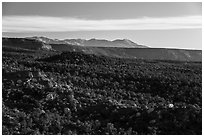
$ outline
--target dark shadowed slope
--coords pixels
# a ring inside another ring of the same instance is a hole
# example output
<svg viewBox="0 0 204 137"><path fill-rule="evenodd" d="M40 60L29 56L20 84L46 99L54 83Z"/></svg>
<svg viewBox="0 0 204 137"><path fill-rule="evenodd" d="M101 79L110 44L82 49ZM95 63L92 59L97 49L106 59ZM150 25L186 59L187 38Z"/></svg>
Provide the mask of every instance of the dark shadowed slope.
<svg viewBox="0 0 204 137"><path fill-rule="evenodd" d="M33 50L39 50L43 49L50 50L53 48L50 45L37 40L32 39L20 38L3 38L2 41L2 46L6 47L10 47L19 48Z"/></svg>
<svg viewBox="0 0 204 137"><path fill-rule="evenodd" d="M122 57L134 58L141 59L147 59L164 60L169 60L188 61L202 61L202 51L200 50L193 50L177 49L173 49L157 48L98 48L93 50L97 54L105 55L104 54L111 56ZM101 49L104 51L102 53L100 50Z"/></svg>

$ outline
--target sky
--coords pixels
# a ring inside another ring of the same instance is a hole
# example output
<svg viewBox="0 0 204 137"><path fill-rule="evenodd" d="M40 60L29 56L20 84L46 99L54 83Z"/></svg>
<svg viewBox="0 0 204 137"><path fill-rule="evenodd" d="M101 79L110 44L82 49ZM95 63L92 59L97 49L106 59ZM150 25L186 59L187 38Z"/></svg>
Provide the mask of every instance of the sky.
<svg viewBox="0 0 204 137"><path fill-rule="evenodd" d="M84 3L80 2L75 3L73 2L57 2L53 3L43 2L17 2L19 3L11 2L2 2L2 34L6 37L17 37L40 36L45 36L51 38L63 39L76 38L91 39L91 38L112 40L119 39L130 39L136 43L154 48L172 48L195 49L202 49L202 2L163 2L165 3L157 2L99 2L95 3L85 2Z"/></svg>

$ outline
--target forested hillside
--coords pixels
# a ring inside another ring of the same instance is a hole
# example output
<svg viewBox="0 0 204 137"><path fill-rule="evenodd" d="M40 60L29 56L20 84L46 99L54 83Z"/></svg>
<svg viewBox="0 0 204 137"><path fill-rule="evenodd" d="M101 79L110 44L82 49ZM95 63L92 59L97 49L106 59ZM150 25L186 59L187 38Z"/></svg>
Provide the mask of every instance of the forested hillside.
<svg viewBox="0 0 204 137"><path fill-rule="evenodd" d="M202 62L193 62L150 60L134 59L112 58L104 56L89 55L82 52L72 52L72 51L60 53L56 52L37 52L18 49L12 49L6 48L3 50L2 71L3 75L2 80L2 134L47 134L90 134L94 135L99 134L122 134L146 134L162 134L166 135L173 134L191 134L202 134Z"/></svg>

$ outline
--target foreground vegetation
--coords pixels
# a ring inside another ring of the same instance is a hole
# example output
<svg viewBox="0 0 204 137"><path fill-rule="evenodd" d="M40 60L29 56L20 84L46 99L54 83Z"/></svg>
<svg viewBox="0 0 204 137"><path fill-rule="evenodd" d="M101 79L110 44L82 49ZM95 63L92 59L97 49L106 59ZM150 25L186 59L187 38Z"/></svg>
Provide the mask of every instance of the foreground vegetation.
<svg viewBox="0 0 204 137"><path fill-rule="evenodd" d="M88 55L77 52L65 52L61 54L53 53L55 54L24 52L13 52L3 52L2 73L3 73L2 94L3 100L2 113L2 130L3 134L123 134L202 134L202 64L199 62L177 62L169 61L137 60L113 58L109 58L101 56Z"/></svg>

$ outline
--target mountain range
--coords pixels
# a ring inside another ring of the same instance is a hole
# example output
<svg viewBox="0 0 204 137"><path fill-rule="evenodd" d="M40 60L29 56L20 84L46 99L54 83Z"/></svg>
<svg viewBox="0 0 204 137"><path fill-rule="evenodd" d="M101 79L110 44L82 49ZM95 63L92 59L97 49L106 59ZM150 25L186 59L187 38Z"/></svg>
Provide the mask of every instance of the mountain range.
<svg viewBox="0 0 204 137"><path fill-rule="evenodd" d="M82 52L86 54L92 54L105 56L112 57L127 58L138 59L161 60L185 61L202 61L202 51L200 50L173 49L161 48L151 48L147 46L143 45L140 45L131 41L132 40L124 39L117 39L112 41L97 39L92 39L88 40L82 39L63 39L65 40L52 39L44 37L38 37L34 36L36 37L16 38L8 38L4 37L2 40L3 52L4 50L9 51L14 51L14 49L21 49L21 51L27 52L28 50L37 52L38 50L54 52L57 51L61 52L68 51L78 52Z"/></svg>
<svg viewBox="0 0 204 137"><path fill-rule="evenodd" d="M79 46L90 47L115 47L132 48L148 48L148 47L143 45L139 45L128 39L118 39L111 41L110 41L103 39L97 39L93 38L88 40L82 39L66 39L62 40L56 39L52 39L45 37L39 37L36 36L32 37L26 37L26 39L32 39L40 41L47 44L66 44Z"/></svg>

